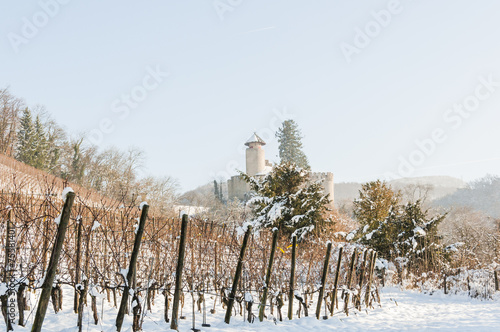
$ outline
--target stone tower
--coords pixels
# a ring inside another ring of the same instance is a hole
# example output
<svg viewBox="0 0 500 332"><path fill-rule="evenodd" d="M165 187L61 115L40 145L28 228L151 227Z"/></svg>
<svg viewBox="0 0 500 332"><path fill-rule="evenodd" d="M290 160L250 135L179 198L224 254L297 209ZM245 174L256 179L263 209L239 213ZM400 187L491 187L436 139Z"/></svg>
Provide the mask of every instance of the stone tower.
<svg viewBox="0 0 500 332"><path fill-rule="evenodd" d="M255 132L247 141L245 144L248 148L246 150L246 174L250 176L261 175L264 171L266 167L265 152L262 147L266 144Z"/></svg>

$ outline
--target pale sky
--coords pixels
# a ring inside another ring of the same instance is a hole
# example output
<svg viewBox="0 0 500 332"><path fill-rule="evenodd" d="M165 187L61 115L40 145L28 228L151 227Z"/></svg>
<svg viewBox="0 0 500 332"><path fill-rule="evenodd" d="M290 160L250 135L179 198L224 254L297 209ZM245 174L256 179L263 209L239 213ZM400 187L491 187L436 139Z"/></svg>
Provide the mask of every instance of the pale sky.
<svg viewBox="0 0 500 332"><path fill-rule="evenodd" d="M256 131L267 141L266 156L271 161L278 161L277 143L272 134L281 121L291 116L302 129L304 150L314 171L333 171L336 182L373 180L391 174L395 176L449 175L469 180L500 172L500 42L500 1L411 1L257 0L127 1L30 0L26 1L1 1L0 6L0 87L9 86L12 93L25 99L28 105L42 104L67 131L75 134L101 128L94 138L103 148L113 145L125 149L131 145L143 149L148 157L143 174L169 175L179 180L183 190L192 189L216 178L235 174L234 168L245 170L243 143Z"/></svg>

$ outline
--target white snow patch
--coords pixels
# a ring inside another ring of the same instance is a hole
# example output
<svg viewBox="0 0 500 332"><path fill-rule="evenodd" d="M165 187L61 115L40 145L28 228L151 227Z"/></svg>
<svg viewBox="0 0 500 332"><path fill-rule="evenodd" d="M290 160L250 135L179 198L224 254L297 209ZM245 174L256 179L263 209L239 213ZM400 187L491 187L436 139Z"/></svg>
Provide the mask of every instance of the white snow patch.
<svg viewBox="0 0 500 332"><path fill-rule="evenodd" d="M65 203L67 196L68 193L72 192L74 193L73 189L71 187L68 187L64 188L64 189L62 193L62 198Z"/></svg>
<svg viewBox="0 0 500 332"><path fill-rule="evenodd" d="M95 220L91 229L91 231L93 231L99 227L100 226L102 225L96 220Z"/></svg>

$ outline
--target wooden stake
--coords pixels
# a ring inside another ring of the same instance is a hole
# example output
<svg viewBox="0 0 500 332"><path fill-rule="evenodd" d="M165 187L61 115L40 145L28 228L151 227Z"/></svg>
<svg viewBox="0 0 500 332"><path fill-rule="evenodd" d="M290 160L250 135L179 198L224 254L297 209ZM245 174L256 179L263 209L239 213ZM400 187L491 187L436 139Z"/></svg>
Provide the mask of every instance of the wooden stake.
<svg viewBox="0 0 500 332"><path fill-rule="evenodd" d="M243 261L245 253L252 227L249 225L245 234L238 261L236 271L233 282L232 288L230 294L224 322L228 325L230 322L231 314L234 303L237 288L240 277L242 270Z"/></svg>
<svg viewBox="0 0 500 332"><path fill-rule="evenodd" d="M324 264L321 282L321 286L319 292L316 311L316 318L319 319L321 310L321 306L324 294L324 293L326 282L331 251L332 245L333 244L329 241L327 245L327 249Z"/></svg>
<svg viewBox="0 0 500 332"><path fill-rule="evenodd" d="M142 212L136 234L132 253L129 266L126 283L117 317L116 324L117 332L120 332L122 326L126 308L128 303L128 298L131 287L134 277L136 269L137 260L143 235L148 212L150 205L144 204L142 208Z"/></svg>
<svg viewBox="0 0 500 332"><path fill-rule="evenodd" d="M42 292L40 297L34 322L32 327L31 332L40 332L42 328L43 323L50 297L53 283L55 278L58 263L70 217L71 209L73 205L75 194L73 191L66 194L66 200L61 215L55 242L53 248L45 278L42 287Z"/></svg>
<svg viewBox="0 0 500 332"><path fill-rule="evenodd" d="M179 302L182 290L182 274L184 263L184 259L187 233L188 215L184 214L182 217L181 232L179 246L179 252L176 273L174 298L173 302L172 317L170 327L171 329L176 330L178 329L178 320Z"/></svg>
<svg viewBox="0 0 500 332"><path fill-rule="evenodd" d="M293 303L295 287L295 279L296 257L296 250L297 240L296 236L293 236L292 241L292 250L291 267L291 271L289 287L289 296L288 301L289 299L288 308L288 319L292 321L293 315Z"/></svg>
<svg viewBox="0 0 500 332"><path fill-rule="evenodd" d="M335 306L338 310L338 297L337 299L338 285L341 267L342 255L343 251L343 247L340 247L338 257L337 267L334 284L334 289L332 293L330 315L333 315L334 310Z"/></svg>
<svg viewBox="0 0 500 332"><path fill-rule="evenodd" d="M264 318L265 308L267 300L267 296L271 278L271 275L274 258L277 244L278 230L279 229L275 228L273 230L273 235L272 244L269 261L268 267L266 275L265 285L264 285L262 297L260 304L259 313L259 320L262 322Z"/></svg>

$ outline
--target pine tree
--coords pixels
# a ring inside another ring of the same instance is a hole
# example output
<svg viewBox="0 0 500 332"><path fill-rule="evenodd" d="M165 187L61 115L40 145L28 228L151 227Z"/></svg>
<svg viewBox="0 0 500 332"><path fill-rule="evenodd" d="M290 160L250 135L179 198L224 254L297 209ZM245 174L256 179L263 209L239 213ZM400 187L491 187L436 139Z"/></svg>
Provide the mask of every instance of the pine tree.
<svg viewBox="0 0 500 332"><path fill-rule="evenodd" d="M301 168L308 170L310 170L307 157L302 150L301 133L298 126L294 120L286 120L282 123L282 127L277 130L276 137L278 138L279 146L279 156L282 163L286 163L290 162L294 163Z"/></svg>
<svg viewBox="0 0 500 332"><path fill-rule="evenodd" d="M273 171L261 180L241 173L242 178L249 183L251 188L255 193L248 203L253 207L255 218L251 221L255 230L277 227L283 235L296 235L299 240L303 239L316 227L322 222L329 203L328 195L323 195L323 189L320 183L310 183L309 172L293 163L283 163L274 167Z"/></svg>
<svg viewBox="0 0 500 332"><path fill-rule="evenodd" d="M77 183L82 183L85 171L85 165L82 159L83 159L81 150L81 146L83 142L83 138L78 141L74 142L72 145L73 150L73 154L71 166L71 170L69 176L70 180L74 181Z"/></svg>
<svg viewBox="0 0 500 332"><path fill-rule="evenodd" d="M399 204L400 198L400 193L394 192L388 184L384 181L377 180L363 184L361 189L359 192L359 198L354 201L354 215L358 222L363 226L368 226L367 231L370 231L378 227L378 224L387 218L391 209Z"/></svg>
<svg viewBox="0 0 500 332"><path fill-rule="evenodd" d="M33 165L34 161L34 156L36 148L35 143L35 131L30 110L27 107L23 112L23 114L20 120L20 128L18 132L18 139L16 155L16 159L20 161L29 165Z"/></svg>
<svg viewBox="0 0 500 332"><path fill-rule="evenodd" d="M34 148L33 155L33 160L31 165L39 169L44 170L48 170L49 163L48 159L49 155L49 148L44 128L38 115L35 120L34 127L34 140L33 144Z"/></svg>
<svg viewBox="0 0 500 332"><path fill-rule="evenodd" d="M361 226L356 232L356 240L376 250L381 257L388 258L401 257L415 262L424 255L428 255L438 249L439 239L437 235L437 225L444 219L445 215L430 217L428 211L423 210L421 200L401 205L400 193L393 191L387 183L377 180L363 185L360 191L360 197L354 201L354 214Z"/></svg>

